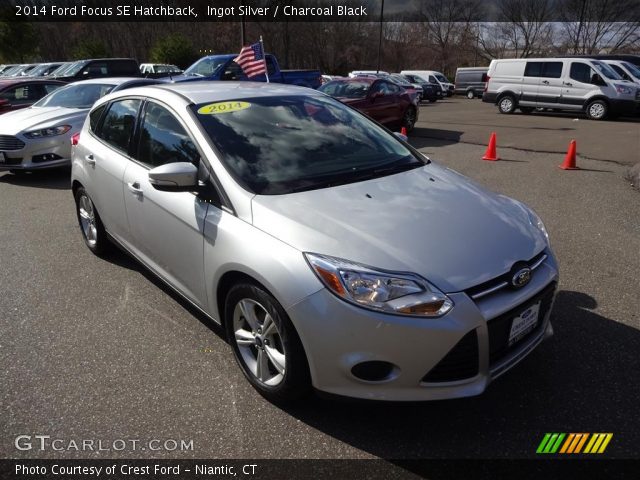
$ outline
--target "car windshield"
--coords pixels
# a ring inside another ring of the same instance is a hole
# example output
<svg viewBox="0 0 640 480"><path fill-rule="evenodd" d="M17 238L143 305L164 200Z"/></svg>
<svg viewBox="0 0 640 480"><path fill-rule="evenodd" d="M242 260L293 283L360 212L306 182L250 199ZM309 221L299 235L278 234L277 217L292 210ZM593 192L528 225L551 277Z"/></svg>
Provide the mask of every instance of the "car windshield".
<svg viewBox="0 0 640 480"><path fill-rule="evenodd" d="M73 84L59 89L46 96L32 106L37 107L55 107L78 108L89 108L100 98L108 93L114 88L113 84L90 83L88 84Z"/></svg>
<svg viewBox="0 0 640 480"><path fill-rule="evenodd" d="M409 81L400 75L389 75L390 79L395 83L400 85L405 86L411 87L412 85Z"/></svg>
<svg viewBox="0 0 640 480"><path fill-rule="evenodd" d="M318 90L334 97L349 98L357 99L358 98L364 98L368 93L371 86L371 82L361 81L350 81L346 82L334 81L325 84L318 88Z"/></svg>
<svg viewBox="0 0 640 480"><path fill-rule="evenodd" d="M354 110L331 98L301 95L251 98L191 106L193 113L208 135L212 144L220 152L221 161L239 183L252 192L258 194L273 195L322 188L374 178L418 167L426 164L390 133Z"/></svg>
<svg viewBox="0 0 640 480"><path fill-rule="evenodd" d="M228 58L212 57L204 57L189 67L184 73L185 75L206 76L210 76L214 74L221 66L227 63Z"/></svg>
<svg viewBox="0 0 640 480"><path fill-rule="evenodd" d="M597 70L606 77L613 80L623 80L621 76L614 70L608 65L603 62L599 61L592 61Z"/></svg>
<svg viewBox="0 0 640 480"><path fill-rule="evenodd" d="M621 62L622 64L636 79L640 79L640 69L635 65L631 63L627 62Z"/></svg>
<svg viewBox="0 0 640 480"><path fill-rule="evenodd" d="M444 75L440 74L435 74L435 76L438 80L439 81L445 83L450 83L449 81Z"/></svg>
<svg viewBox="0 0 640 480"><path fill-rule="evenodd" d="M66 76L73 76L77 74L86 64L86 60L82 60L84 61L79 61L72 64L66 69L62 72Z"/></svg>
<svg viewBox="0 0 640 480"><path fill-rule="evenodd" d="M414 81L417 83L428 83L428 81L423 78L419 76L413 76Z"/></svg>
<svg viewBox="0 0 640 480"><path fill-rule="evenodd" d="M63 64L55 70L49 75L53 76L57 76L60 75L64 73L72 67L76 62L69 62Z"/></svg>

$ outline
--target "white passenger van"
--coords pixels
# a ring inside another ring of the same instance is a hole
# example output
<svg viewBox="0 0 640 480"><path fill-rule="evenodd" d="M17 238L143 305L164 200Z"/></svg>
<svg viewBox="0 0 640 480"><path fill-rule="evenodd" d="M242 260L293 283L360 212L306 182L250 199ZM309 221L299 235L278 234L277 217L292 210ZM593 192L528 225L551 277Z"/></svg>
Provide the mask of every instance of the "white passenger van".
<svg viewBox="0 0 640 480"><path fill-rule="evenodd" d="M489 66L488 79L482 101L496 104L501 113L512 113L518 108L524 113L530 113L536 108L545 108L585 112L589 118L597 120L620 115L633 115L640 104L640 92L635 84L622 79L611 67L602 61L585 58L543 58L539 59L519 59L493 60Z"/></svg>
<svg viewBox="0 0 640 480"><path fill-rule="evenodd" d="M454 91L454 84L449 81L441 72L429 70L404 70L400 72L403 75L416 75L421 77L425 79L430 83L434 83L440 85L444 96L452 96Z"/></svg>
<svg viewBox="0 0 640 480"><path fill-rule="evenodd" d="M601 60L608 65L618 73L623 79L628 80L637 84L640 84L640 68L632 63L621 60Z"/></svg>

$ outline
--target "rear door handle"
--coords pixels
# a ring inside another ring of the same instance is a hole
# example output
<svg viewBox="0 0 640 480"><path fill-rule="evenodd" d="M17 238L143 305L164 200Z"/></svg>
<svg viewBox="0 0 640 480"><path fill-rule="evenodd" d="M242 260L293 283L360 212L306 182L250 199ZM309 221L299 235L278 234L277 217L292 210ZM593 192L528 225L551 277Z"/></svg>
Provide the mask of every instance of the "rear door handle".
<svg viewBox="0 0 640 480"><path fill-rule="evenodd" d="M572 86L572 83L570 82L563 82L564 85L568 86Z"/></svg>
<svg viewBox="0 0 640 480"><path fill-rule="evenodd" d="M88 164L93 166L94 165L96 164L96 160L94 158L93 154L90 154L85 156L85 159Z"/></svg>
<svg viewBox="0 0 640 480"><path fill-rule="evenodd" d="M137 195L142 195L143 193L142 189L140 188L140 184L138 182L134 182L134 183L127 183L129 191Z"/></svg>

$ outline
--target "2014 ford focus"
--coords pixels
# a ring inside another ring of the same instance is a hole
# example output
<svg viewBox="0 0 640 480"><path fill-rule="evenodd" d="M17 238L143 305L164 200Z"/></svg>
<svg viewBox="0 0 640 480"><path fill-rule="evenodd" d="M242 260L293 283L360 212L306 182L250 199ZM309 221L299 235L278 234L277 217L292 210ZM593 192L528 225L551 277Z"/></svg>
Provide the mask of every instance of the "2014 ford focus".
<svg viewBox="0 0 640 480"><path fill-rule="evenodd" d="M525 357L552 330L549 319L559 273L542 220L521 202L488 191L455 172L433 162L360 113L317 91L282 85L200 82L138 88L109 95L95 104L72 152L72 186L84 242L95 254L105 254L113 243L123 248L204 313L223 326L242 371L253 386L270 400L295 399L315 389L345 396L391 400L425 400L479 395L491 381Z"/></svg>

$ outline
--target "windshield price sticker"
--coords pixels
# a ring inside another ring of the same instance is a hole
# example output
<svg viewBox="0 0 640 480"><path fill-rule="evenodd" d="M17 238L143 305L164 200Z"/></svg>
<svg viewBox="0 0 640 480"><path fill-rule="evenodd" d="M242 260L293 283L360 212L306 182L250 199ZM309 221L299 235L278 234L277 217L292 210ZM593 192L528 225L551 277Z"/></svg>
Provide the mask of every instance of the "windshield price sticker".
<svg viewBox="0 0 640 480"><path fill-rule="evenodd" d="M233 101L229 102L220 102L207 105L200 107L197 111L198 114L209 115L220 114L234 112L242 110L249 108L251 104L247 102L237 101Z"/></svg>

